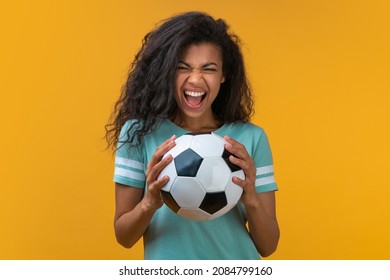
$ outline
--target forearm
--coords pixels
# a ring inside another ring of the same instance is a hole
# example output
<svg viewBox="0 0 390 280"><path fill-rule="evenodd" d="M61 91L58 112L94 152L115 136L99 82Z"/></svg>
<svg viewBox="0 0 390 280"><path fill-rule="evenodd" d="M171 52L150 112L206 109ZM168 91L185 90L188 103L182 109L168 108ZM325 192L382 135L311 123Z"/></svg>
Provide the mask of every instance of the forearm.
<svg viewBox="0 0 390 280"><path fill-rule="evenodd" d="M123 214L118 218L116 220L114 224L115 232L118 243L127 248L131 248L143 235L147 228L154 214L157 209L154 209L143 200L134 208L130 211Z"/></svg>
<svg viewBox="0 0 390 280"><path fill-rule="evenodd" d="M176 137L172 136L157 148L151 159L148 163L146 173L145 171L146 179L145 186L147 190L118 183L116 183L116 192L115 196L116 204L116 211L114 221L115 232L118 243L127 248L131 248L143 235L148 227L151 220L154 214L163 204L160 194L160 189L167 184L169 180L169 176L158 177L162 169L166 167L172 160L172 156L163 157L175 144Z"/></svg>
<svg viewBox="0 0 390 280"><path fill-rule="evenodd" d="M247 212L249 232L254 242L257 249L261 256L266 257L272 254L276 249L278 244L280 233L278 224L276 218L268 214L265 210L265 208L261 200L257 200L256 202L245 206Z"/></svg>

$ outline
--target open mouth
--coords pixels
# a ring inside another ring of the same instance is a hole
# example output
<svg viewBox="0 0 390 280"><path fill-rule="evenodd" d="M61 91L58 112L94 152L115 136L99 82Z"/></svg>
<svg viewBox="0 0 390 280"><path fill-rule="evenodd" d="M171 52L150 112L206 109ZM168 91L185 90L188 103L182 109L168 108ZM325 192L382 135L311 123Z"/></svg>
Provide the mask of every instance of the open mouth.
<svg viewBox="0 0 390 280"><path fill-rule="evenodd" d="M206 95L206 92L202 91L184 91L184 95L186 102L186 103L190 108L195 109L200 108L204 99Z"/></svg>

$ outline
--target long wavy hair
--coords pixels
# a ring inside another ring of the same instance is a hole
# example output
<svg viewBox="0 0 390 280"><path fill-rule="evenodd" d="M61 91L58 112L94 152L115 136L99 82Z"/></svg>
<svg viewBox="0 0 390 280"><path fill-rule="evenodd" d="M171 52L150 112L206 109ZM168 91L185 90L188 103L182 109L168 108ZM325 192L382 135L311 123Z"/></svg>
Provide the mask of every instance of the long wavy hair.
<svg viewBox="0 0 390 280"><path fill-rule="evenodd" d="M116 103L108 124L105 127L107 144L115 149L118 143L122 126L130 119L135 120L127 132L127 142L136 145L141 142L143 137L154 129L157 122L161 119L174 117L178 109L174 96L175 92L175 79L177 66L183 52L189 45L203 43L211 43L220 47L222 54L225 82L221 84L220 91L212 106L215 117L224 123L249 120L253 112L253 101L250 86L246 76L244 61L240 48L240 41L237 35L230 32L229 27L223 19L214 19L208 14L201 12L190 12L180 14L163 21L160 25L146 35L143 40L142 46L131 65L127 80L122 89L120 97Z"/></svg>

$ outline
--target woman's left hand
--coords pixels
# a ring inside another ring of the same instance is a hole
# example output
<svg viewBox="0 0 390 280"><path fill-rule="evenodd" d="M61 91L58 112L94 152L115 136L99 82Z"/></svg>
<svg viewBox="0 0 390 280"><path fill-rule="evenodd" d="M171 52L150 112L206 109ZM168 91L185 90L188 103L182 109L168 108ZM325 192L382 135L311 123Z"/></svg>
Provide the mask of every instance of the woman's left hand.
<svg viewBox="0 0 390 280"><path fill-rule="evenodd" d="M276 216L275 203L275 196L274 191L261 193L256 193L255 183L256 179L256 168L253 160L248 153L244 145L233 139L227 136L223 137L227 143L225 147L227 151L233 154L229 158L230 162L242 168L242 169L245 174L245 179L241 179L237 177L233 177L233 182L244 189L240 200L245 206L247 215L249 232L259 253L264 257L268 256L276 250L280 235L279 228Z"/></svg>
<svg viewBox="0 0 390 280"><path fill-rule="evenodd" d="M229 143L225 145L227 151L233 154L229 158L230 162L242 168L245 175L245 179L241 179L235 176L233 178L233 182L239 186L243 188L243 193L240 200L245 205L255 203L257 199L255 186L256 174L256 170L253 160L248 153L244 145L232 138L225 136L224 140Z"/></svg>

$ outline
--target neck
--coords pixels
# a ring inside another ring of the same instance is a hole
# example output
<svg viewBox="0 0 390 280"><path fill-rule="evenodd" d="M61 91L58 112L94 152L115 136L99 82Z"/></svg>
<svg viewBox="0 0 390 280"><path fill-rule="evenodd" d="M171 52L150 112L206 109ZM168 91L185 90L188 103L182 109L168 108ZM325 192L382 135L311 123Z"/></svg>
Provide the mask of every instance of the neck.
<svg viewBox="0 0 390 280"><path fill-rule="evenodd" d="M210 118L201 118L203 119L196 118L192 118L186 117L184 118L179 115L177 115L177 116L173 118L173 122L184 129L189 131L193 133L206 133L211 132L217 129L221 126L221 122L218 120L213 116Z"/></svg>

